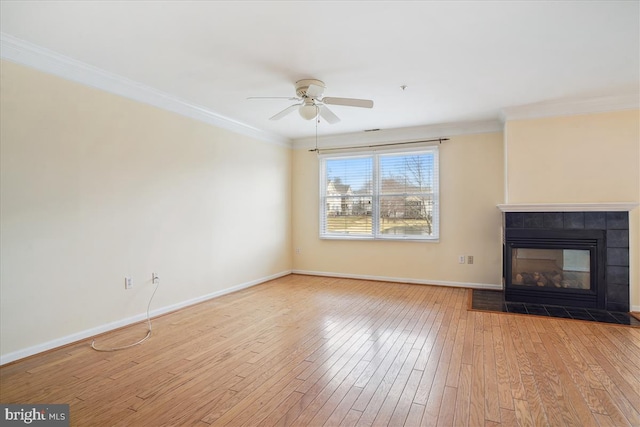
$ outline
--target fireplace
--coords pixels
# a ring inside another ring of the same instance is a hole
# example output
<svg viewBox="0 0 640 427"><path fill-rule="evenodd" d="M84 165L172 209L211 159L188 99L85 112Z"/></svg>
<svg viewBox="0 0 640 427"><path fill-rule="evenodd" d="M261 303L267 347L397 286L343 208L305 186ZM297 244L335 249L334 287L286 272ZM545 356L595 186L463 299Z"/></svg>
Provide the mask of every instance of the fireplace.
<svg viewBox="0 0 640 427"><path fill-rule="evenodd" d="M599 309L629 312L629 233L628 212L613 211L601 212L504 212L504 247L503 268L505 301Z"/></svg>
<svg viewBox="0 0 640 427"><path fill-rule="evenodd" d="M604 230L548 230L526 229L507 229L505 235L505 261L506 265L505 284L505 300L532 303L605 309L604 251L605 245Z"/></svg>

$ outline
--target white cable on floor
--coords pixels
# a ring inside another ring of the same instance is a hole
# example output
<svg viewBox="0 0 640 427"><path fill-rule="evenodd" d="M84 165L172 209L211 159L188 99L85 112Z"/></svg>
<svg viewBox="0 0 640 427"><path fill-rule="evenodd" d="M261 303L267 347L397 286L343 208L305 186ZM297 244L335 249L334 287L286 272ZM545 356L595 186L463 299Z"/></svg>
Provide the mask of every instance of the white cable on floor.
<svg viewBox="0 0 640 427"><path fill-rule="evenodd" d="M132 344L124 346L105 349L97 348L95 345L95 338L91 344L91 348L97 351L102 352L112 352L127 349L143 343L145 341L151 336L152 331L152 327L150 317L150 306L152 301L159 286L159 278L153 277L156 285L148 303L147 310L147 317L148 331L145 337L138 341Z"/></svg>

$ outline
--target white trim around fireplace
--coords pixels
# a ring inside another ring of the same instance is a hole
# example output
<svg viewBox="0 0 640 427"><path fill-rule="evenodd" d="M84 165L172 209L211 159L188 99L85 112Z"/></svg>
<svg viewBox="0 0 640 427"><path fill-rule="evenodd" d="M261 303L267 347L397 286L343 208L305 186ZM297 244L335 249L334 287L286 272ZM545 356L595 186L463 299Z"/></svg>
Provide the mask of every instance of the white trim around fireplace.
<svg viewBox="0 0 640 427"><path fill-rule="evenodd" d="M605 203L555 203L547 204L543 203L523 204L501 204L497 205L498 209L503 212L580 212L624 211L631 211L640 205L638 202L609 202Z"/></svg>

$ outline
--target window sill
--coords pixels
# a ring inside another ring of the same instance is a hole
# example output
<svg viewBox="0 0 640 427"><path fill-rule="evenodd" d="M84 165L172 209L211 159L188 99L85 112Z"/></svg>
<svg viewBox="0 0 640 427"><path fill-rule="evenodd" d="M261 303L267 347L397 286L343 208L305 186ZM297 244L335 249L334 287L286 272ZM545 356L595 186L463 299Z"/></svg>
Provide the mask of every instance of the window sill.
<svg viewBox="0 0 640 427"><path fill-rule="evenodd" d="M322 240L331 240L354 241L378 241L383 242L387 241L392 242L406 242L429 243L439 243L439 238L412 238L408 237L404 238L392 237L383 237L363 236L347 235L349 236L335 235L321 235L318 237Z"/></svg>

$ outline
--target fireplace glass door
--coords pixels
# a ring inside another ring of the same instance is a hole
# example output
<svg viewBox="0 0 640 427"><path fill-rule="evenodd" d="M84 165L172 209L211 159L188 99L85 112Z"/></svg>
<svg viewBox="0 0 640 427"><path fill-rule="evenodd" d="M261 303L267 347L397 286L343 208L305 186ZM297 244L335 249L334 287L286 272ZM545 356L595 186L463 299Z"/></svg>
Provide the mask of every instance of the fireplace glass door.
<svg viewBox="0 0 640 427"><path fill-rule="evenodd" d="M507 229L505 233L504 261L505 301L576 307L606 309L606 284L605 280L606 242L604 230L580 229Z"/></svg>
<svg viewBox="0 0 640 427"><path fill-rule="evenodd" d="M556 288L582 290L588 290L591 286L591 254L589 250L569 249L513 248L512 252L511 269L512 274L511 283L515 288L521 287Z"/></svg>

